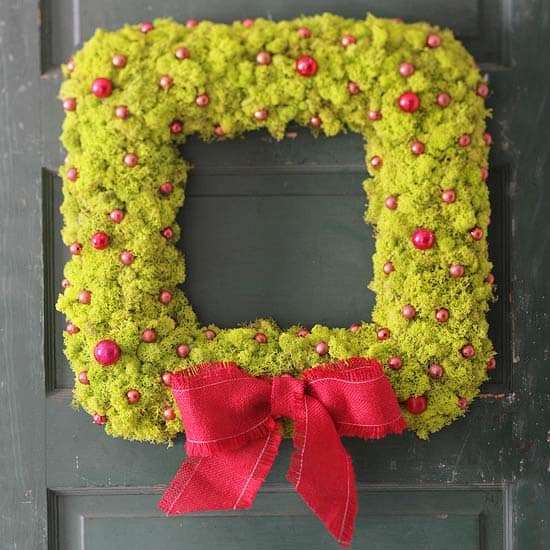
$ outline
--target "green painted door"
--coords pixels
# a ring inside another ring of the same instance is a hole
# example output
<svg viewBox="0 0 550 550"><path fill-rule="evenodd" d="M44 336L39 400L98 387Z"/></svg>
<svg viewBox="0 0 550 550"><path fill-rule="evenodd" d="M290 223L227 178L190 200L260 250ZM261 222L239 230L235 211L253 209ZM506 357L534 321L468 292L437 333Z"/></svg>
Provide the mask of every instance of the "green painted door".
<svg viewBox="0 0 550 550"><path fill-rule="evenodd" d="M545 0L415 0L281 1L255 0L125 0L2 0L0 7L0 536L1 550L214 549L312 549L337 547L284 479L291 445L285 443L269 478L251 511L199 514L167 519L155 508L158 498L184 458L180 441L173 449L111 439L82 412L70 409L72 376L62 353L61 333L64 320L53 312L66 255L59 236L60 181L55 172L63 157L57 138L64 113L56 97L61 77L59 66L98 26L111 28L160 16L208 18L223 22L246 17L288 18L330 10L346 16L363 17L366 11L407 20L425 19L452 28L477 58L495 90L489 102L495 113L489 127L495 137L489 182L493 207L490 241L500 299L491 312L492 335L498 354L498 367L466 417L424 443L410 434L370 443L346 441L356 467L360 505L354 549L550 549L550 449L549 308L550 230L546 210L549 206L550 78L546 65L550 50L550 4ZM361 219L364 204L360 183L365 174L360 137L351 135L315 140L303 129L289 128L288 139L276 144L262 132L234 142L209 145L191 139L184 154L195 164L182 223L187 240L182 245L190 265L186 290L201 317L225 326L271 314L283 325L318 321L340 327L367 316L374 299L365 289L371 273L372 235Z"/></svg>

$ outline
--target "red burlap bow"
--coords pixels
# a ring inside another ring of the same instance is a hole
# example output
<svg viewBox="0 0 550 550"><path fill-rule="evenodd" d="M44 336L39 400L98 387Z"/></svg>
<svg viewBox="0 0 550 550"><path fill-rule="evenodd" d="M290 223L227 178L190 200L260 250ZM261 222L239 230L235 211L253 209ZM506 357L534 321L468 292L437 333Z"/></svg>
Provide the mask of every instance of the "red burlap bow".
<svg viewBox="0 0 550 550"><path fill-rule="evenodd" d="M357 508L357 500L352 463L340 440L340 436L356 436L366 439L383 437L389 433L400 433L406 426L393 390L378 361L361 358L347 359L305 370L299 379L286 375L270 378L256 378L239 369L235 363L214 363L200 366L192 371L180 371L172 376L171 387L185 426L187 459L181 467L160 501L159 508L169 514L226 509L249 509L273 463L282 437L280 418L287 417L294 421L294 450L287 477L308 505L342 546L350 545Z"/></svg>

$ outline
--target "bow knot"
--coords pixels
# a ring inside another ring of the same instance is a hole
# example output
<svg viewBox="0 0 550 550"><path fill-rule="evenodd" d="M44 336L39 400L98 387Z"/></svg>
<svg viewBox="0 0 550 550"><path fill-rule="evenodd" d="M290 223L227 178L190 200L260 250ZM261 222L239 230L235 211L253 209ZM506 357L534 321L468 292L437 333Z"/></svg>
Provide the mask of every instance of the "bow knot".
<svg viewBox="0 0 550 550"><path fill-rule="evenodd" d="M351 461L340 440L342 435L379 439L389 433L400 433L406 426L393 390L378 361L361 358L352 358L304 370L300 378L284 375L271 378L256 378L243 371L234 363L211 363L172 375L171 385L186 431L186 449L188 458L181 467L159 503L159 507L169 514L212 510L249 508L272 465L282 438L282 430L278 418L287 417L294 421L294 451L287 477L304 500L342 546L350 545L357 508L357 498Z"/></svg>

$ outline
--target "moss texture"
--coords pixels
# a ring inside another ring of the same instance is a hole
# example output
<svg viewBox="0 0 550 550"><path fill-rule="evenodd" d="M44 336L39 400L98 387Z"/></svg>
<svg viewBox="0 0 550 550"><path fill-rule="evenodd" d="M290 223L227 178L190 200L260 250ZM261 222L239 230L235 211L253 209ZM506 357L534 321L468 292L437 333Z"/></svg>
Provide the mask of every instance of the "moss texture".
<svg viewBox="0 0 550 550"><path fill-rule="evenodd" d="M168 443L182 428L181 419L165 420L162 409L173 401L169 388L162 383L160 374L212 360L234 361L253 375L291 373L328 361L355 356L375 357L383 364L402 405L409 396L425 395L428 405L424 413L413 416L402 406L408 425L423 439L464 413L457 400L474 398L486 376L486 363L495 354L487 335L486 312L494 290L485 280L490 271L485 233L477 242L469 234L473 227L487 228L490 213L488 190L479 168L487 166L488 148L484 141L485 119L489 114L476 90L481 79L472 57L450 32L424 23L406 24L369 15L364 21L325 15L279 22L257 19L251 27L202 22L192 29L168 19L154 20L154 29L145 34L134 24L113 32L99 30L74 57L74 69L63 66L66 78L61 89L61 99L76 98L76 109L66 115L61 139L69 154L60 172L64 179L64 243L82 242L82 252L67 263L64 276L71 282L58 301L58 309L81 330L76 334L65 333L66 354L76 375L87 370L89 385L75 382L74 403L89 412L107 415L106 432L129 439ZM282 138L291 120L306 126L313 115L322 118L321 128L312 130L331 136L346 131L360 132L368 145L366 159L372 177L363 182L369 205L364 219L376 228L373 289L377 296L371 322L363 322L358 332L316 325L305 338L297 335L298 326L282 331L272 320L259 320L242 327L225 330L200 323L179 286L185 279L184 259L174 244L181 237L175 216L184 203L188 165L178 152L189 134L197 134L204 140L229 139L265 126L275 138ZM122 352L117 364L104 368L94 360L94 345L105 337L116 341ZM411 235L418 226L432 229L436 236L435 246L422 252L411 245ZM296 58L311 54L319 65L314 77L303 77L295 71ZM409 90L417 94L422 104L415 113L403 113L396 103L400 95ZM101 76L113 81L112 95L101 100L90 92L92 81ZM99 230L111 236L108 248L94 250L89 237ZM430 379L427 368L436 362L445 369L442 379ZM397 71L401 62L413 63L416 71L406 79ZM159 335L155 343L142 343L140 334L149 327ZM449 265L463 263L466 272L460 279L449 276ZM270 65L256 64L256 54L264 49L273 55ZM413 320L403 319L400 308L411 303L418 313ZM446 205L439 196L444 189L455 189L457 200ZM136 167L126 168L122 157L132 151L140 158ZM111 57L118 52L128 57L125 68L114 68ZM409 148L415 139L425 143L425 153L415 157ZM193 345L188 358L179 358L175 349L184 342ZM443 306L451 313L447 323L436 322L435 311ZM113 115L116 105L127 105L130 115L122 121ZM126 212L122 223L112 223L108 214L115 208ZM468 343L477 350L474 359L465 359L459 350ZM127 249L136 256L132 265L123 265L118 257ZM427 36L435 32L442 38L439 48L427 47ZM391 356L401 356L403 368L392 371L387 365ZM443 91L452 98L446 109L438 106L435 99ZM83 288L92 292L91 304L79 304L78 295ZM164 306L157 297L163 288L172 292L173 300ZM135 404L128 403L126 391L137 388L142 398ZM314 349L319 340L328 343L329 353L321 358ZM388 194L398 198L398 207L392 211L383 205ZM159 184L169 180L175 188L168 196L159 192ZM166 90L158 85L162 75L171 75L174 85ZM181 61L173 54L178 47L189 48L190 57ZM209 104L201 108L194 103L198 94L209 94ZM174 135L168 126L176 119L183 123L183 132ZM465 133L471 135L471 145L461 148L456 140ZM378 327L390 328L390 339L377 340ZM355 35L357 43L343 48L342 35ZM260 122L253 115L258 109L267 109L268 117ZM386 276L382 264L391 260L396 271ZM78 179L70 182L66 172L72 167L78 169ZM369 162L376 154L384 163L374 170ZM312 37L303 39L296 29L307 26ZM171 241L160 234L164 227L174 228ZM381 111L382 119L372 122L367 111ZM350 95L349 80L358 84L361 93ZM258 331L268 336L263 345L253 338ZM217 333L210 342L203 332L208 327ZM219 139L213 132L218 124L226 135Z"/></svg>

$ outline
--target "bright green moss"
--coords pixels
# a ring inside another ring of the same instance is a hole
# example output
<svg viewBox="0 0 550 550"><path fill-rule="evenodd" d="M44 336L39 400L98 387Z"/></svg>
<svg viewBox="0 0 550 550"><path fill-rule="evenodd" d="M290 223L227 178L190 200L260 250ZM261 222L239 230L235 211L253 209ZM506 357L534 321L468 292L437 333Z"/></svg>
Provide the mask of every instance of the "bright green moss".
<svg viewBox="0 0 550 550"><path fill-rule="evenodd" d="M326 361L353 356L376 357L385 367L401 403L413 395L426 395L429 408L417 417L404 412L410 427L423 439L464 413L457 405L458 398L473 399L486 375L486 363L494 353L487 335L486 313L493 289L484 281L490 270L486 239L473 242L468 231L475 226L486 228L490 212L487 189L479 169L487 165L488 149L482 138L488 113L475 89L481 78L470 56L448 30L441 30L424 23L408 24L372 17L360 22L326 14L277 23L259 18L252 27L204 22L191 29L167 19L156 20L154 30L144 35L135 24L114 32L99 30L74 57L75 69L62 85L61 98L76 97L77 109L65 118L62 140L68 152L68 163L60 169L64 179L64 243L82 242L82 255L71 258L64 271L71 284L59 298L58 307L81 331L66 337L66 352L75 373L88 370L90 385L75 384L74 404L108 416L106 431L113 436L156 442L170 441L182 428L180 420L165 421L162 408L173 401L169 389L161 383L161 374L211 360L234 361L254 375L293 373ZM372 288L377 298L371 323L364 323L358 332L315 325L307 337L297 337L298 326L283 331L271 320L258 320L245 327L223 330L210 326L218 335L210 342L179 287L185 277L184 260L173 244L181 235L174 219L184 200L188 165L179 155L177 146L195 132L206 140L215 139L213 129L219 123L227 140L263 126L278 139L292 120L306 126L315 114L322 118L321 131L330 136L347 130L363 134L368 145L367 165L374 154L383 158L383 166L363 183L370 200L365 219L375 227L377 237ZM94 344L105 337L118 341L123 355L113 367L100 367L93 358ZM428 227L436 233L436 246L421 252L411 245L411 233L418 227ZM318 61L319 71L312 79L297 75L294 60L306 53ZM401 112L396 99L410 89L421 98L421 108L412 115ZM99 76L113 80L113 94L102 101L90 93L91 82ZM89 241L92 233L105 230L112 240L107 250L94 250ZM405 80L396 69L403 60L415 64L415 73ZM440 381L428 377L428 366L439 362L446 372ZM156 343L142 344L139 334L148 327L159 334ZM116 70L110 62L114 53L123 53L129 59L125 68ZM414 304L418 316L409 322L399 314L404 304ZM448 276L451 263L465 264L466 275L456 279ZM194 345L188 359L179 359L175 350L181 342ZM255 56L261 49L272 53L271 65L256 65ZM434 50L425 45L430 32L439 32L443 44ZM130 169L121 162L126 152L136 152L140 164ZM439 196L444 189L456 190L456 203L444 205ZM417 158L409 152L413 140L425 142L426 152ZM466 342L476 347L475 359L465 360L459 351ZM117 207L127 213L121 224L111 223L108 213ZM395 372L386 367L389 356L403 357L403 367ZM436 308L448 308L450 320L440 325L434 318ZM123 250L132 250L136 262L125 267L118 258ZM141 400L131 406L124 396L129 388L139 389ZM127 105L131 114L125 121L113 116L116 105ZM436 104L436 96L444 90L453 98L444 110ZM77 298L81 288L92 291L91 305L80 305ZM173 119L183 121L185 131L174 137L168 128ZM321 340L329 343L330 355L319 357L313 347ZM164 91L157 84L164 73L173 77L174 87ZM182 61L173 56L176 47L188 46L191 58ZM343 34L354 34L358 43L343 49L339 41ZM389 327L392 336L382 343L376 340L377 327ZM173 301L164 306L157 299L162 288L172 291ZM463 149L456 144L458 136L470 132L473 144ZM158 192L163 181L172 181L175 191L167 197ZM206 108L198 108L194 97L206 92L211 100ZM396 211L383 207L387 195L399 198ZM171 226L176 234L171 242L161 236L161 229ZM265 121L256 121L254 112L265 107L270 114ZM311 39L301 38L296 31L302 25L312 30ZM355 96L348 93L348 81L355 81L362 91ZM367 116L368 110L381 110L383 119L373 122ZM78 167L78 181L68 181L65 170ZM268 344L258 344L253 338L259 330L267 335ZM385 276L382 266L392 261L396 271Z"/></svg>

